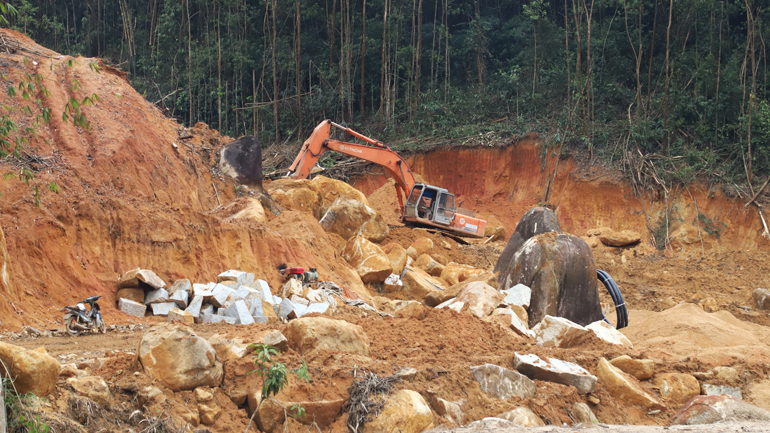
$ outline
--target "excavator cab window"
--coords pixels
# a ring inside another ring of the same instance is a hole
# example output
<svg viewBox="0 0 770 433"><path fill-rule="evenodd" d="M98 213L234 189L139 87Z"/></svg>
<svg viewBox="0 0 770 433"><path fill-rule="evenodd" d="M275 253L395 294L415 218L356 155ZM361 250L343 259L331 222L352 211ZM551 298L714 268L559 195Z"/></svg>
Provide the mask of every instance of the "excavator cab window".
<svg viewBox="0 0 770 433"><path fill-rule="evenodd" d="M418 217L417 208L424 189L424 185L420 184L416 184L413 188L408 197L406 204L404 208L404 215L407 217Z"/></svg>
<svg viewBox="0 0 770 433"><path fill-rule="evenodd" d="M441 192L438 199L438 206L436 210L436 215L435 222L448 225L451 224L455 214L454 195L450 194L446 192Z"/></svg>

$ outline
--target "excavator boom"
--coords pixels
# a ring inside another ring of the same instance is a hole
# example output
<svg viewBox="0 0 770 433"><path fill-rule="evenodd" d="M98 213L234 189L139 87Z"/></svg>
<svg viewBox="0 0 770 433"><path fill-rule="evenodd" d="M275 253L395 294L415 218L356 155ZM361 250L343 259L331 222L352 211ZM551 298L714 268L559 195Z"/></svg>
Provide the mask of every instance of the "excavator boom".
<svg viewBox="0 0 770 433"><path fill-rule="evenodd" d="M307 179L323 154L327 149L374 163L384 168L395 180L401 214L404 220L436 227L460 233L467 236L480 237L484 235L486 221L466 215L458 215L455 219L454 196L444 189L417 183L408 165L398 154L383 143L335 123L327 119L320 123L305 142L290 168L289 177L293 179ZM367 143L368 145L345 142L331 138L331 126L333 126Z"/></svg>

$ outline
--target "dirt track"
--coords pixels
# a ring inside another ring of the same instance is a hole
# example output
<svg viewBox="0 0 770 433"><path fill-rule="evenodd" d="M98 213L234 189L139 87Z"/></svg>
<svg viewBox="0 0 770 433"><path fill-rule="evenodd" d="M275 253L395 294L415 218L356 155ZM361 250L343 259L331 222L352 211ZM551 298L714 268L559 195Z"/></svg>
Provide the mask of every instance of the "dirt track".
<svg viewBox="0 0 770 433"><path fill-rule="evenodd" d="M616 425L599 424L595 426L554 426L531 428L496 428L492 427L462 428L449 429L441 427L429 430L424 433L543 433L547 432L558 433L576 432L585 433L648 433L671 432L693 432L716 433L741 432L748 433L762 433L770 431L770 427L765 423L749 422L741 423L731 422L706 425L682 426L672 426L668 427L658 426L638 426Z"/></svg>

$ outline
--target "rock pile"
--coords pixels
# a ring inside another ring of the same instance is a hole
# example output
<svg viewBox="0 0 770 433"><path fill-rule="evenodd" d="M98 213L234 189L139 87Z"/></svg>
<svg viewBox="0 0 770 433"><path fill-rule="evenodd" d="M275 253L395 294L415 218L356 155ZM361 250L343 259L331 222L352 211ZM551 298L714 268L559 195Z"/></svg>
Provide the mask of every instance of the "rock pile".
<svg viewBox="0 0 770 433"><path fill-rule="evenodd" d="M142 275L152 281L157 288L146 290L141 287L134 289L144 291L142 303L129 299L120 297L126 293L124 287L119 290L119 308L122 312L144 318L145 310L156 316L166 316L169 322L177 321L190 325L196 323L225 323L247 325L255 323L276 323L280 318L291 319L310 313L325 313L336 306L336 302L330 292L313 288L296 279L290 279L281 289L281 296L274 295L266 280L256 279L254 274L236 270L229 270L219 275L217 281L205 284L193 284L187 279L176 280L167 291L165 283L151 271L138 269L125 275Z"/></svg>

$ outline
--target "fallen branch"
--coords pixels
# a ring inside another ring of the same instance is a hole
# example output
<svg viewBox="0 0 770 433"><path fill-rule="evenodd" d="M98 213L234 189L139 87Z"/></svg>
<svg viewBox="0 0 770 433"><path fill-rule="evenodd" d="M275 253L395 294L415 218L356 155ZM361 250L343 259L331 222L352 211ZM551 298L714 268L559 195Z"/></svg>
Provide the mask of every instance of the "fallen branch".
<svg viewBox="0 0 770 433"><path fill-rule="evenodd" d="M747 208L750 204L754 202L759 195L764 189L770 181L770 177L768 177L768 178L762 186L753 196L744 206L744 208Z"/></svg>

